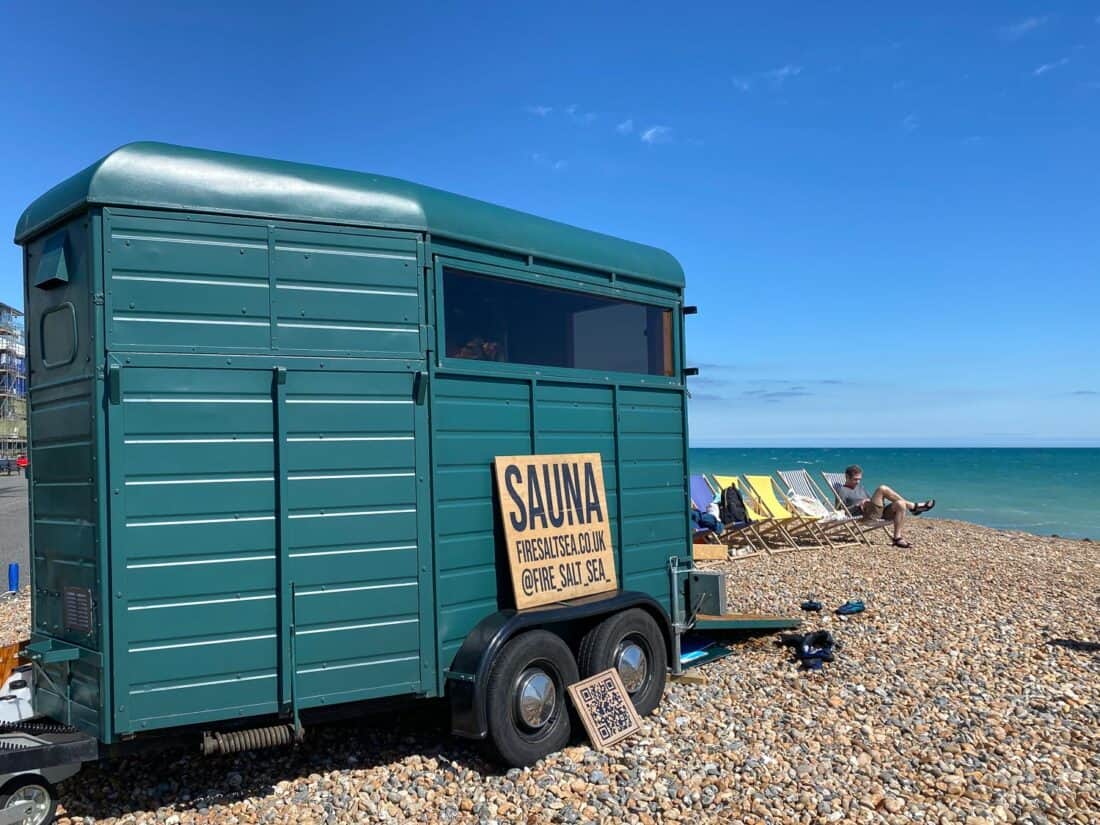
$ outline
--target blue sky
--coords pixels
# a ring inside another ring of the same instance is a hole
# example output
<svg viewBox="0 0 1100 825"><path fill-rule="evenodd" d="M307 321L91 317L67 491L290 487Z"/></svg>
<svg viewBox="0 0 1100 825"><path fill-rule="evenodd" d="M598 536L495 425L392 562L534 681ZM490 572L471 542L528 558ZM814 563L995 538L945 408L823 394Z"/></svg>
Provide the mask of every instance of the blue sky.
<svg viewBox="0 0 1100 825"><path fill-rule="evenodd" d="M189 3L183 11L123 2L104 7L3 2L0 220L11 231L23 207L44 190L125 141L152 139L395 175L665 248L682 261L699 314L688 320L689 360L703 369L692 382L692 440L699 445L1100 444L1100 277L1100 3L969 3L924 3L916 15L881 11L892 4L714 6L553 4L425 5ZM21 259L16 246L1 247L0 300L21 304Z"/></svg>

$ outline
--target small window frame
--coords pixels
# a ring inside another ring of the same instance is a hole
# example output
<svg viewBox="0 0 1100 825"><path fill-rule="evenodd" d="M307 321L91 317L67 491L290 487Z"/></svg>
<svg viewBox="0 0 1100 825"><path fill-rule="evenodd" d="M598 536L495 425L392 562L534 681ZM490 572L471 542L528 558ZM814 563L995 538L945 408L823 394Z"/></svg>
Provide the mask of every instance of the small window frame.
<svg viewBox="0 0 1100 825"><path fill-rule="evenodd" d="M64 301L44 311L40 318L38 339L39 351L43 367L47 369L52 369L69 365L75 360L79 349L77 316L75 305L70 301ZM69 318L71 322L71 339L72 345L68 357L57 361L52 361L47 358L47 347L46 322L49 317L65 310L69 311Z"/></svg>
<svg viewBox="0 0 1100 825"><path fill-rule="evenodd" d="M524 268L510 267L444 254L433 254L433 258L435 335L436 339L435 366L447 372L522 378L544 378L589 383L657 386L683 388L683 371L681 317L682 300L637 289L615 286L612 279L607 286L574 280L543 272L534 266ZM459 270L473 275L568 291L648 305L670 312L672 361L672 375L603 370L457 358L446 355L445 297L443 286L443 271L447 268Z"/></svg>

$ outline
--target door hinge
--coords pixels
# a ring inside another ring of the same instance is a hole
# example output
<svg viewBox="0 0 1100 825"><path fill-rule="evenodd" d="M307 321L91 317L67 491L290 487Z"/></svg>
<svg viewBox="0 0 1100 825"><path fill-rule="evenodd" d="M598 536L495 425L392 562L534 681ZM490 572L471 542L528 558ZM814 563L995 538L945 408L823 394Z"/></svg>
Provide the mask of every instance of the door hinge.
<svg viewBox="0 0 1100 825"><path fill-rule="evenodd" d="M93 303L98 306L104 305L104 295L101 293L95 293L93 297Z"/></svg>

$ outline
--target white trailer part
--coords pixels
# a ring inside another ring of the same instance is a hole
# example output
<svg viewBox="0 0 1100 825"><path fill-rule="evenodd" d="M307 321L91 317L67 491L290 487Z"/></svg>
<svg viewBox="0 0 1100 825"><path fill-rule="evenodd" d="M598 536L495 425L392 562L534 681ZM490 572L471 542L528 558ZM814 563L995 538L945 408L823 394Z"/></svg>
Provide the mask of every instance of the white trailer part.
<svg viewBox="0 0 1100 825"><path fill-rule="evenodd" d="M75 775L84 762L98 758L98 744L95 739L56 723L35 723L32 702L34 674L32 666L28 665L16 669L0 688L0 825L46 825L54 821L57 804L56 783Z"/></svg>

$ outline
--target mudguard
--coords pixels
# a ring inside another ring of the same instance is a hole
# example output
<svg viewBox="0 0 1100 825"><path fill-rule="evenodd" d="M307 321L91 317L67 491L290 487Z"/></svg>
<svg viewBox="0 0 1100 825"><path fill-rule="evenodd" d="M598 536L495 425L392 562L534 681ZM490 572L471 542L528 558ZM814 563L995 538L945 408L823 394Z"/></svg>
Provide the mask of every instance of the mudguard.
<svg viewBox="0 0 1100 825"><path fill-rule="evenodd" d="M503 609L486 617L468 634L454 659L450 669L446 671L446 694L450 700L452 733L466 738L483 739L488 735L485 689L490 666L508 640L525 630L593 619L638 606L653 615L661 629L671 657L672 628L667 612L650 594L633 591L622 591L581 598L523 610Z"/></svg>

